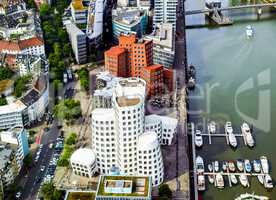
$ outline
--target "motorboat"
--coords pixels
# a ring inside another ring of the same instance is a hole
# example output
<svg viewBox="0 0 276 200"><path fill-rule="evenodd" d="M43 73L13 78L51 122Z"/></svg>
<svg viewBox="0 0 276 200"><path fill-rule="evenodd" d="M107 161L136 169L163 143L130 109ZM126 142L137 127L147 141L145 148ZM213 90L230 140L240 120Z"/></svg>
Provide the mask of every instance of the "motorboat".
<svg viewBox="0 0 276 200"><path fill-rule="evenodd" d="M264 183L264 176L262 175L258 175L257 177L259 182L263 185Z"/></svg>
<svg viewBox="0 0 276 200"><path fill-rule="evenodd" d="M234 174L231 174L230 177L231 182L235 185L238 183L238 180Z"/></svg>
<svg viewBox="0 0 276 200"><path fill-rule="evenodd" d="M241 174L239 177L240 182L243 187L249 187L249 184L247 176L245 174Z"/></svg>
<svg viewBox="0 0 276 200"><path fill-rule="evenodd" d="M237 148L237 140L233 132L228 134L229 142L230 145L235 148L236 146Z"/></svg>
<svg viewBox="0 0 276 200"><path fill-rule="evenodd" d="M204 175L199 175L197 176L198 182L197 183L199 192L200 191L204 191L206 189L205 184L205 179Z"/></svg>
<svg viewBox="0 0 276 200"><path fill-rule="evenodd" d="M244 165L246 172L250 173L252 171L252 167L250 161L247 159L244 160Z"/></svg>
<svg viewBox="0 0 276 200"><path fill-rule="evenodd" d="M235 172L236 169L234 161L228 161L228 167L230 172Z"/></svg>
<svg viewBox="0 0 276 200"><path fill-rule="evenodd" d="M190 77L188 81L188 85L187 83L188 89L193 90L195 88L196 82L195 78L191 77Z"/></svg>
<svg viewBox="0 0 276 200"><path fill-rule="evenodd" d="M223 161L222 166L223 171L227 171L227 162L225 161Z"/></svg>
<svg viewBox="0 0 276 200"><path fill-rule="evenodd" d="M202 157L198 156L196 158L196 172L199 173L203 173L204 171L204 162Z"/></svg>
<svg viewBox="0 0 276 200"><path fill-rule="evenodd" d="M215 180L216 182L216 187L221 189L224 188L224 182L223 175L220 173L216 174Z"/></svg>
<svg viewBox="0 0 276 200"><path fill-rule="evenodd" d="M208 126L209 132L213 134L216 133L216 123L213 121L211 121Z"/></svg>
<svg viewBox="0 0 276 200"><path fill-rule="evenodd" d="M272 179L270 175L268 174L267 173L264 177L264 187L268 189L270 189L274 187Z"/></svg>
<svg viewBox="0 0 276 200"><path fill-rule="evenodd" d="M261 165L263 172L263 173L268 174L269 172L269 165L268 160L266 156L261 156L260 159Z"/></svg>
<svg viewBox="0 0 276 200"><path fill-rule="evenodd" d="M215 180L214 177L214 175L208 175L208 180L210 184L213 184Z"/></svg>
<svg viewBox="0 0 276 200"><path fill-rule="evenodd" d="M212 164L208 164L208 169L211 173L213 170L213 165Z"/></svg>
<svg viewBox="0 0 276 200"><path fill-rule="evenodd" d="M227 121L225 125L225 132L226 134L233 133L232 123L229 121Z"/></svg>
<svg viewBox="0 0 276 200"><path fill-rule="evenodd" d="M244 122L241 127L242 134L244 135L244 138L246 142L249 147L254 147L255 144L254 139L251 132L250 128L248 124Z"/></svg>
<svg viewBox="0 0 276 200"><path fill-rule="evenodd" d="M260 173L261 171L261 164L260 160L254 160L253 163L253 168L256 173Z"/></svg>
<svg viewBox="0 0 276 200"><path fill-rule="evenodd" d="M220 162L216 161L214 163L214 168L215 172L218 172L219 170L219 163Z"/></svg>
<svg viewBox="0 0 276 200"><path fill-rule="evenodd" d="M249 38L253 37L254 33L253 29L251 25L248 25L246 28L246 34L247 38Z"/></svg>
<svg viewBox="0 0 276 200"><path fill-rule="evenodd" d="M270 198L266 196L262 196L254 194L255 193L250 194L248 193L244 193L246 194L242 194L233 200L269 200Z"/></svg>
<svg viewBox="0 0 276 200"><path fill-rule="evenodd" d="M194 66L193 65L189 65L188 68L188 72L187 70L188 74L188 77L194 77L195 79L196 74L196 70Z"/></svg>
<svg viewBox="0 0 276 200"><path fill-rule="evenodd" d="M201 133L201 131L200 130L196 130L195 137L195 144L197 147L201 147L203 144L203 139Z"/></svg>
<svg viewBox="0 0 276 200"><path fill-rule="evenodd" d="M243 172L244 170L244 162L240 159L238 159L237 162L237 167L239 171Z"/></svg>

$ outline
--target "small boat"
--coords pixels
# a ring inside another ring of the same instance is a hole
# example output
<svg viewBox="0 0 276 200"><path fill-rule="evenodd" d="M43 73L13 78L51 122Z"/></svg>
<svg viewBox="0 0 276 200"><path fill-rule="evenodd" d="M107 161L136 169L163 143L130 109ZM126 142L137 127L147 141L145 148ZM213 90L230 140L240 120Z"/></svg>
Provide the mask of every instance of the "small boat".
<svg viewBox="0 0 276 200"><path fill-rule="evenodd" d="M249 184L247 176L245 174L241 174L239 177L240 182L242 186L247 187L249 186Z"/></svg>
<svg viewBox="0 0 276 200"><path fill-rule="evenodd" d="M202 157L198 156L196 158L196 169L197 173L203 173L204 171L204 162Z"/></svg>
<svg viewBox="0 0 276 200"><path fill-rule="evenodd" d="M239 171L243 172L244 170L244 162L240 159L238 159L237 162L237 167Z"/></svg>
<svg viewBox="0 0 276 200"><path fill-rule="evenodd" d="M257 177L259 182L263 185L264 183L264 176L262 175L258 175Z"/></svg>
<svg viewBox="0 0 276 200"><path fill-rule="evenodd" d="M266 156L261 156L260 159L261 164L263 172L267 174L269 173L269 165L268 160Z"/></svg>
<svg viewBox="0 0 276 200"><path fill-rule="evenodd" d="M258 160L254 160L253 162L253 166L254 170L256 173L260 173L261 171L261 162Z"/></svg>
<svg viewBox="0 0 276 200"><path fill-rule="evenodd" d="M235 133L229 133L228 136L229 140L229 144L233 147L235 147L233 148L237 147L237 140L234 134Z"/></svg>
<svg viewBox="0 0 276 200"><path fill-rule="evenodd" d="M215 180L216 182L216 187L219 188L224 188L224 181L223 177L221 173L218 173L216 176Z"/></svg>
<svg viewBox="0 0 276 200"><path fill-rule="evenodd" d="M188 73L188 77L195 77L196 75L196 70L194 66L193 65L189 65L188 67L188 71L187 71Z"/></svg>
<svg viewBox="0 0 276 200"><path fill-rule="evenodd" d="M216 133L216 123L213 121L211 121L208 126L208 128L211 134L212 132L212 134Z"/></svg>
<svg viewBox="0 0 276 200"><path fill-rule="evenodd" d="M214 177L214 175L208 175L208 180L210 184L213 184L215 180Z"/></svg>
<svg viewBox="0 0 276 200"><path fill-rule="evenodd" d="M219 163L220 162L216 161L214 163L214 168L215 172L218 172L219 170Z"/></svg>
<svg viewBox="0 0 276 200"><path fill-rule="evenodd" d="M222 166L223 171L227 171L227 162L225 161L223 161Z"/></svg>
<svg viewBox="0 0 276 200"><path fill-rule="evenodd" d="M208 169L211 173L213 171L213 167L212 164L208 164Z"/></svg>
<svg viewBox="0 0 276 200"><path fill-rule="evenodd" d="M230 172L235 172L236 169L234 161L229 161L228 163L228 167Z"/></svg>
<svg viewBox="0 0 276 200"><path fill-rule="evenodd" d="M242 194L233 200L267 200L271 199L266 196L263 196L257 195L253 193L252 194L246 193L244 194Z"/></svg>
<svg viewBox="0 0 276 200"><path fill-rule="evenodd" d="M249 160L247 159L245 159L244 162L244 164L246 172L250 173L252 171L252 167Z"/></svg>
<svg viewBox="0 0 276 200"><path fill-rule="evenodd" d="M270 175L268 174L267 173L264 177L264 184L265 188L270 189L274 187L272 179Z"/></svg>
<svg viewBox="0 0 276 200"><path fill-rule="evenodd" d="M197 147L201 147L203 144L203 139L201 133L201 131L200 130L196 130L195 137L195 144Z"/></svg>
<svg viewBox="0 0 276 200"><path fill-rule="evenodd" d="M247 38L249 38L253 37L254 33L252 26L248 25L246 28L246 34Z"/></svg>
<svg viewBox="0 0 276 200"><path fill-rule="evenodd" d="M254 147L255 144L254 139L251 132L250 128L248 124L244 122L241 127L241 130L244 136L244 138L246 142L249 147Z"/></svg>
<svg viewBox="0 0 276 200"><path fill-rule="evenodd" d="M232 123L229 121L227 121L225 125L225 133L229 133L227 134L232 133L233 133Z"/></svg>
<svg viewBox="0 0 276 200"><path fill-rule="evenodd" d="M233 174L231 174L230 177L231 182L236 185L238 182L238 181L235 175Z"/></svg>
<svg viewBox="0 0 276 200"><path fill-rule="evenodd" d="M205 179L204 175L199 175L197 176L198 180L198 184L197 182L198 188L199 191L204 191L206 189L205 186Z"/></svg>

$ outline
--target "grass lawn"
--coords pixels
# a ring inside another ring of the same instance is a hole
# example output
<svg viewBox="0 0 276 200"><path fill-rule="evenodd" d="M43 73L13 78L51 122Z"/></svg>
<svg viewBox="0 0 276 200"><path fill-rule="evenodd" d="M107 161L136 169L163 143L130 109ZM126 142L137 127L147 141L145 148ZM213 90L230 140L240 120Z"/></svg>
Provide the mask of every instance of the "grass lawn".
<svg viewBox="0 0 276 200"><path fill-rule="evenodd" d="M68 196L67 200L94 200L95 198L95 193L83 192L70 192Z"/></svg>

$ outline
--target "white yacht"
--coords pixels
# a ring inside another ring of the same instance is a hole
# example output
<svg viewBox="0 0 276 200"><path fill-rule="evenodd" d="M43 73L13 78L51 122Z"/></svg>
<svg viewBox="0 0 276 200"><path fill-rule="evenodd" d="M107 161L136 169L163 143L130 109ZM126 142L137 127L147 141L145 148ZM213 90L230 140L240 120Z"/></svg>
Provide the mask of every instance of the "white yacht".
<svg viewBox="0 0 276 200"><path fill-rule="evenodd" d="M202 157L198 156L196 158L196 172L199 173L203 173L204 171L204 162Z"/></svg>
<svg viewBox="0 0 276 200"><path fill-rule="evenodd" d="M225 125L225 132L226 134L233 133L232 123L229 121L227 121Z"/></svg>
<svg viewBox="0 0 276 200"><path fill-rule="evenodd" d="M237 141L236 137L233 132L228 134L229 142L230 145L235 148L237 147Z"/></svg>
<svg viewBox="0 0 276 200"><path fill-rule="evenodd" d="M264 177L264 184L265 188L270 189L274 187L272 179L270 175L268 174L267 173Z"/></svg>
<svg viewBox="0 0 276 200"><path fill-rule="evenodd" d="M208 169L211 173L213 170L213 165L212 164L208 164Z"/></svg>
<svg viewBox="0 0 276 200"><path fill-rule="evenodd" d="M215 180L214 177L214 175L208 175L208 180L210 184L213 184Z"/></svg>
<svg viewBox="0 0 276 200"><path fill-rule="evenodd" d="M211 121L208 125L209 132L213 134L216 133L216 123L213 121Z"/></svg>
<svg viewBox="0 0 276 200"><path fill-rule="evenodd" d="M246 172L250 173L252 171L252 167L250 161L247 159L244 160L244 165Z"/></svg>
<svg viewBox="0 0 276 200"><path fill-rule="evenodd" d="M254 36L254 32L252 26L250 25L249 24L246 28L246 34L247 38L252 38Z"/></svg>
<svg viewBox="0 0 276 200"><path fill-rule="evenodd" d="M254 160L253 162L253 166L254 170L256 173L260 173L261 171L261 162L258 160Z"/></svg>
<svg viewBox="0 0 276 200"><path fill-rule="evenodd" d="M261 164L263 172L263 173L268 174L269 172L269 165L268 160L266 156L261 156L260 159Z"/></svg>
<svg viewBox="0 0 276 200"><path fill-rule="evenodd" d="M198 183L197 182L198 187L199 192L200 191L204 191L206 189L205 184L205 179L204 175L198 175L197 177L198 181L197 179Z"/></svg>
<svg viewBox="0 0 276 200"><path fill-rule="evenodd" d="M243 160L239 159L237 161L237 167L239 171L243 172L244 170L244 164Z"/></svg>
<svg viewBox="0 0 276 200"><path fill-rule="evenodd" d="M219 170L219 163L220 162L216 161L214 163L214 168L215 172L218 172Z"/></svg>
<svg viewBox="0 0 276 200"><path fill-rule="evenodd" d="M201 131L200 130L196 130L195 137L195 144L197 147L201 147L203 144L203 139L201 133Z"/></svg>
<svg viewBox="0 0 276 200"><path fill-rule="evenodd" d="M234 199L237 200L269 200L269 198L265 196L256 195L253 193L254 194L244 193L246 194L242 194L238 197Z"/></svg>
<svg viewBox="0 0 276 200"><path fill-rule="evenodd" d="M243 133L246 142L249 147L254 147L255 144L254 139L251 132L250 128L248 124L244 122L241 127L242 135Z"/></svg>
<svg viewBox="0 0 276 200"><path fill-rule="evenodd" d="M220 189L224 188L224 182L223 175L221 173L217 173L219 174L216 174L215 180L216 182L216 187L220 188Z"/></svg>
<svg viewBox="0 0 276 200"><path fill-rule="evenodd" d="M231 174L230 177L231 182L235 185L239 182L238 181L235 175L233 174Z"/></svg>
<svg viewBox="0 0 276 200"><path fill-rule="evenodd" d="M239 177L240 182L242 186L247 187L249 187L249 184L247 176L245 174L241 174Z"/></svg>

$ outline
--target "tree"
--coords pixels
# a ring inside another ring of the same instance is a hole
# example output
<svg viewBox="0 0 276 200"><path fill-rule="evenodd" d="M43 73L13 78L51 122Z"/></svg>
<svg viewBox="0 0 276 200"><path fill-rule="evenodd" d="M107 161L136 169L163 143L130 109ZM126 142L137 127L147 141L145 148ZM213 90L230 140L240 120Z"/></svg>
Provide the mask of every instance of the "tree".
<svg viewBox="0 0 276 200"><path fill-rule="evenodd" d="M1 67L0 70L0 80L10 79L14 74L14 72L8 68L6 67Z"/></svg>
<svg viewBox="0 0 276 200"><path fill-rule="evenodd" d="M49 5L45 3L43 3L42 5L41 3L40 10L40 15L43 19L46 15L50 15L50 11L51 9Z"/></svg>
<svg viewBox="0 0 276 200"><path fill-rule="evenodd" d="M83 68L79 70L78 73L80 79L80 83L83 89L87 90L85 91L89 90L89 71L85 68Z"/></svg>
<svg viewBox="0 0 276 200"><path fill-rule="evenodd" d="M68 43L66 43L63 47L63 52L64 56L69 57L71 57L71 45Z"/></svg>
<svg viewBox="0 0 276 200"><path fill-rule="evenodd" d="M14 95L17 97L21 97L22 94L28 89L28 85L30 82L32 77L29 75L25 75L27 76L23 76L19 78L16 80L14 86L15 84Z"/></svg>
<svg viewBox="0 0 276 200"><path fill-rule="evenodd" d="M60 41L64 44L67 42L67 36L68 38L67 33L63 28L58 28L58 36Z"/></svg>
<svg viewBox="0 0 276 200"><path fill-rule="evenodd" d="M53 46L54 52L55 55L59 58L61 58L62 54L62 50L60 44L57 42L55 42Z"/></svg>
<svg viewBox="0 0 276 200"><path fill-rule="evenodd" d="M60 119L64 119L68 121L71 121L80 117L81 115L81 111L80 102L76 100L72 99L67 99L60 102L59 103L59 104L55 106L54 111L55 115Z"/></svg>
<svg viewBox="0 0 276 200"><path fill-rule="evenodd" d="M32 8L36 8L36 4L35 4L34 0L28 0L26 1L27 7L31 9Z"/></svg>
<svg viewBox="0 0 276 200"><path fill-rule="evenodd" d="M51 200L54 192L55 190L55 188L53 182L48 182L50 183L45 183L42 185L42 189L41 189L43 196L46 200Z"/></svg>
<svg viewBox="0 0 276 200"><path fill-rule="evenodd" d="M7 105L7 101L5 97L3 96L1 96L0 99L0 106Z"/></svg>
<svg viewBox="0 0 276 200"><path fill-rule="evenodd" d="M158 194L160 198L160 199L164 200L162 199L168 200L172 199L172 192L168 185L167 184L163 184L159 186L158 189Z"/></svg>
<svg viewBox="0 0 276 200"><path fill-rule="evenodd" d="M76 143L77 135L76 133L71 133L70 135L66 140L66 144L71 145L75 144Z"/></svg>

